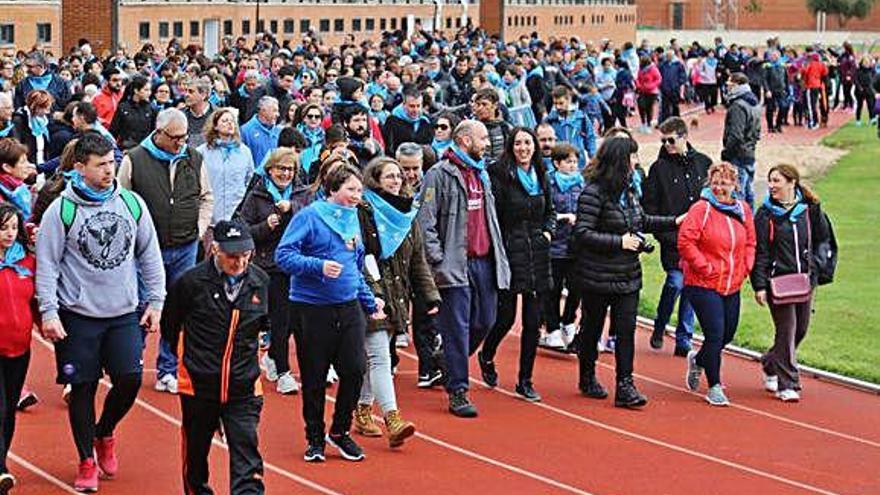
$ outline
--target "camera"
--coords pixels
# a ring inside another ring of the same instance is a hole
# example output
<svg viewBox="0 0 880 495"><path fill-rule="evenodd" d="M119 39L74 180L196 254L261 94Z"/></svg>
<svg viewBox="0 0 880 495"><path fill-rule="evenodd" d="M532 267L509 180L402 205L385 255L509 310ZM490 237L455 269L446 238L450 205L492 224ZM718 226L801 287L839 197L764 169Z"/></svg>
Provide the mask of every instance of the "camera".
<svg viewBox="0 0 880 495"><path fill-rule="evenodd" d="M638 249L638 253L643 253L650 254L655 250L655 246L648 240L644 234L640 232L636 232L634 235L638 238L640 243Z"/></svg>

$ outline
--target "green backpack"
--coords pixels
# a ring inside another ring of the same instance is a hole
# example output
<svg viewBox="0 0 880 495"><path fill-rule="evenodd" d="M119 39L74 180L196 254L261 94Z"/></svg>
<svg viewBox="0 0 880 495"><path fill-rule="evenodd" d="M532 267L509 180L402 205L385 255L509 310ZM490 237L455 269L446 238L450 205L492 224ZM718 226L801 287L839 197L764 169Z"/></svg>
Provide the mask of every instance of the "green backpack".
<svg viewBox="0 0 880 495"><path fill-rule="evenodd" d="M61 209L60 213L62 222L65 230L65 234L67 234L75 219L78 206L76 203L65 197L61 198ZM142 215L142 209L140 203L132 192L124 188L120 188L120 196L123 200L126 206L136 223L138 223Z"/></svg>

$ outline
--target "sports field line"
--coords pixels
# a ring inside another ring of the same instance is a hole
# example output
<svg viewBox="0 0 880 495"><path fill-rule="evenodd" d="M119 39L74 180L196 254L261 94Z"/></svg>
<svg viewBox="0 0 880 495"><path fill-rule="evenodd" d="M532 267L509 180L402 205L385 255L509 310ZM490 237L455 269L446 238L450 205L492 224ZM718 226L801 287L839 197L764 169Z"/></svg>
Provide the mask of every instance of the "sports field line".
<svg viewBox="0 0 880 495"><path fill-rule="evenodd" d="M79 494L70 485L64 482L18 455L11 451L9 451L7 455L9 459L31 472L51 483L53 485L68 493Z"/></svg>
<svg viewBox="0 0 880 495"><path fill-rule="evenodd" d="M718 464L754 475L773 480L791 486L823 495L841 495L835 492L780 476L735 462L670 443L595 420L580 415L555 406L550 405L544 402L536 402L532 403L521 401L525 404L540 408L580 422L624 436L683 454ZM493 387L494 391L514 398L518 397L514 392L500 387ZM485 382L469 377L470 382L490 388ZM397 350L400 354L417 361L417 357L408 352Z"/></svg>

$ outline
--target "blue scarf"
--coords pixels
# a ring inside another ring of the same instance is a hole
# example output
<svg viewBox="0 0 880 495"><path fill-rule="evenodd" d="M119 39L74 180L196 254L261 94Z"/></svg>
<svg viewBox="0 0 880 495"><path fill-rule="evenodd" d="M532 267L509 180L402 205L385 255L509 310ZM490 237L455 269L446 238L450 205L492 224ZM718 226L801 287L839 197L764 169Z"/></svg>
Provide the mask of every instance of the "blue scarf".
<svg viewBox="0 0 880 495"><path fill-rule="evenodd" d="M414 118L410 116L404 109L402 103L396 107L392 110L392 115L404 121L413 125L413 132L418 134L419 127L423 122L430 126L430 121L425 115L420 115Z"/></svg>
<svg viewBox="0 0 880 495"><path fill-rule="evenodd" d="M28 120L29 127L32 133L35 138L42 136L47 141L49 140L48 123L48 116L31 116Z"/></svg>
<svg viewBox="0 0 880 495"><path fill-rule="evenodd" d="M217 107L225 106L226 101L226 97L221 97L215 92L217 91L212 91L209 97L209 103L214 106Z"/></svg>
<svg viewBox="0 0 880 495"><path fill-rule="evenodd" d="M154 131L143 140L140 144L155 159L169 163L185 158L187 155L188 148L185 144L177 154L176 154L163 150L157 147L153 140L156 131Z"/></svg>
<svg viewBox="0 0 880 495"><path fill-rule="evenodd" d="M440 71L438 70L428 70L427 69L426 74L430 80L436 80L439 75L440 75Z"/></svg>
<svg viewBox="0 0 880 495"><path fill-rule="evenodd" d="M23 246L18 242L14 242L6 251L5 258L0 261L0 270L7 268L15 270L18 275L22 277L29 277L34 274L27 268L17 264L17 263L25 258L26 252Z"/></svg>
<svg viewBox="0 0 880 495"><path fill-rule="evenodd" d="M28 80L31 86L32 90L47 90L52 80L52 74L47 72L42 76L29 76Z"/></svg>
<svg viewBox="0 0 880 495"><path fill-rule="evenodd" d="M387 259L392 256L404 241L410 230L418 211L415 207L408 212L402 212L390 204L378 194L369 189L364 190L364 199L372 206L381 248L380 259Z"/></svg>
<svg viewBox="0 0 880 495"><path fill-rule="evenodd" d="M552 174L560 191L564 193L577 186L583 186L585 182L581 173L577 172L565 173L557 170Z"/></svg>
<svg viewBox="0 0 880 495"><path fill-rule="evenodd" d="M12 132L14 129L14 124L10 120L7 125L7 126L2 129L0 129L0 138L3 138L11 136Z"/></svg>
<svg viewBox="0 0 880 495"><path fill-rule="evenodd" d="M448 149L460 160L469 167L477 171L485 187L491 187L489 175L486 168L484 159L476 161L454 144L451 144Z"/></svg>
<svg viewBox="0 0 880 495"><path fill-rule="evenodd" d="M532 78L530 77L536 76L542 79L543 79L545 75L543 67L540 65L538 65L530 71L529 72L527 76L527 78Z"/></svg>
<svg viewBox="0 0 880 495"><path fill-rule="evenodd" d="M713 207L722 212L729 213L734 215L742 221L744 218L744 210L741 203L738 200L731 204L719 202L712 191L710 187L704 187L701 192L701 198L707 200ZM735 194L733 198L736 198Z"/></svg>
<svg viewBox="0 0 880 495"><path fill-rule="evenodd" d="M542 157L542 161L548 173L556 172L556 168L551 158L549 157Z"/></svg>
<svg viewBox="0 0 880 495"><path fill-rule="evenodd" d="M85 181L81 173L74 169L64 173L63 176L77 193L86 200L93 202L103 203L109 199L113 194L115 189L115 185L103 190L96 190L91 188Z"/></svg>
<svg viewBox="0 0 880 495"><path fill-rule="evenodd" d="M619 201L622 209L626 209L627 205L627 199L628 195L627 193L631 191L636 202L640 201L642 194L642 176L637 170L633 170L630 176L630 184L622 191Z"/></svg>
<svg viewBox="0 0 880 495"><path fill-rule="evenodd" d="M13 190L10 190L0 182L0 192L5 198L6 196L8 202L13 204L22 214L25 219L29 219L32 212L32 195L29 188L26 184L21 184Z"/></svg>
<svg viewBox="0 0 880 495"><path fill-rule="evenodd" d="M238 89L238 95L243 98L245 99L249 99L251 97L248 93L244 84L242 84Z"/></svg>
<svg viewBox="0 0 880 495"><path fill-rule="evenodd" d="M517 165L516 168L519 181L529 196L537 196L541 194L541 189L534 167L530 167L529 172L525 172L522 167Z"/></svg>
<svg viewBox="0 0 880 495"><path fill-rule="evenodd" d="M348 207L342 206L328 200L321 199L314 202L312 206L319 217L329 228L341 237L346 244L360 238L360 226L356 207Z"/></svg>
<svg viewBox="0 0 880 495"><path fill-rule="evenodd" d="M443 140L439 140L434 138L432 142L432 148L437 156L437 157L441 157L445 154L446 150L450 147L452 143L452 139Z"/></svg>
<svg viewBox="0 0 880 495"><path fill-rule="evenodd" d="M91 128L100 134L106 139L115 145L116 145L116 138L99 122L101 121L97 121L91 125Z"/></svg>
<svg viewBox="0 0 880 495"><path fill-rule="evenodd" d="M710 68L714 69L718 66L718 62L717 58L711 57L705 57L704 61Z"/></svg>
<svg viewBox="0 0 880 495"><path fill-rule="evenodd" d="M293 187L292 182L286 186L284 190L279 190L278 187L269 176L264 176L264 185L276 204L281 201L289 201L291 197Z"/></svg>
<svg viewBox="0 0 880 495"><path fill-rule="evenodd" d="M519 79L515 79L509 83L502 78L498 81L498 86L503 90L508 93L512 89L516 87L520 83Z"/></svg>
<svg viewBox="0 0 880 495"><path fill-rule="evenodd" d="M307 126L301 123L297 127L300 132L305 136L308 142L308 146L303 149L300 155L300 165L307 175L308 174L314 162L319 158L320 152L325 140L325 130L319 126L317 129L311 129Z"/></svg>
<svg viewBox="0 0 880 495"><path fill-rule="evenodd" d="M803 200L803 196L799 188L795 190L797 203L790 210L786 210L783 206L773 201L768 193L762 205L766 208L777 218L788 216L792 223L797 223L798 217L808 209L808 205Z"/></svg>

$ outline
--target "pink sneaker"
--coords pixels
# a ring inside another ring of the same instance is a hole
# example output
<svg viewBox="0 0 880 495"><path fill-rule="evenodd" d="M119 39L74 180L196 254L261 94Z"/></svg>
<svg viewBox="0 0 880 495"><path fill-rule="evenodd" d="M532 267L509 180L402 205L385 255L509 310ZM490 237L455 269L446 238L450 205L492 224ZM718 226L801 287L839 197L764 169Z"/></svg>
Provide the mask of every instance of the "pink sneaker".
<svg viewBox="0 0 880 495"><path fill-rule="evenodd" d="M89 458L82 461L79 465L77 476L74 482L74 491L86 493L93 493L98 491L98 468L93 458Z"/></svg>
<svg viewBox="0 0 880 495"><path fill-rule="evenodd" d="M118 460L115 453L115 439L113 436L104 438L95 438L94 445L97 459L97 463L102 473L108 478L113 478L116 474L118 470Z"/></svg>

